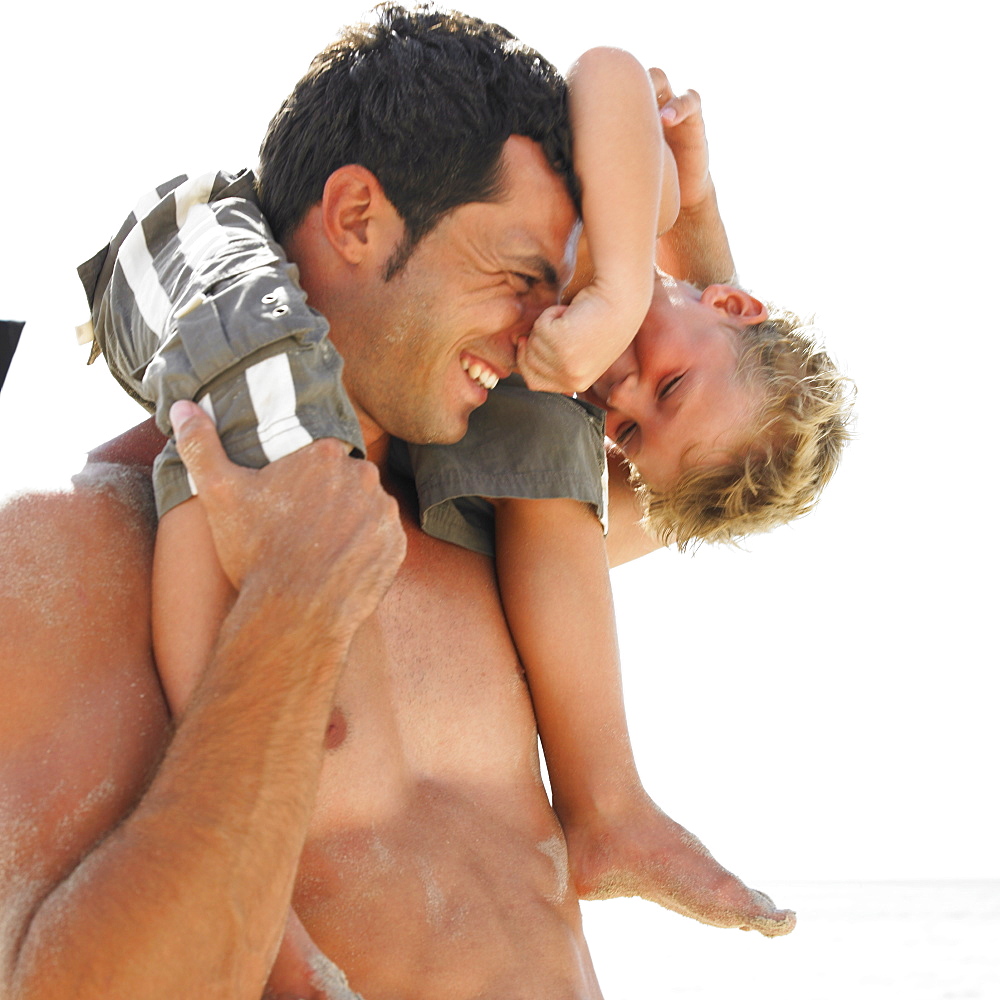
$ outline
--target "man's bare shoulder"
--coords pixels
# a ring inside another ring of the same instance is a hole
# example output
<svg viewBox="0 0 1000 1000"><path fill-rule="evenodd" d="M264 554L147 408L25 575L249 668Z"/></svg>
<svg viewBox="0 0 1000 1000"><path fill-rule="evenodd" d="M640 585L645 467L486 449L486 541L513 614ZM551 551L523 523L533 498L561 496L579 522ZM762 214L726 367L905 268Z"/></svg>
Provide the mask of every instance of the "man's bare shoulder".
<svg viewBox="0 0 1000 1000"><path fill-rule="evenodd" d="M48 715L47 704L62 703L64 686L82 690L106 682L123 666L134 673L152 667L149 636L150 578L154 521L148 477L143 469L107 463L88 463L68 491L21 494L0 506L0 618L5 625L0 631L0 712L9 724L0 726L0 740L5 750L27 733L36 715Z"/></svg>
<svg viewBox="0 0 1000 1000"><path fill-rule="evenodd" d="M147 472L141 468L90 461L65 491L23 493L0 505L0 545L5 557L0 567L0 596L6 621L68 636L89 630L88 619L107 611L105 603L113 591L133 598L142 586L147 590L155 525ZM3 641L32 641L32 635L12 627L4 630Z"/></svg>
<svg viewBox="0 0 1000 1000"><path fill-rule="evenodd" d="M21 494L0 507L0 672L0 840L11 848L0 859L0 892L9 904L15 886L34 885L42 893L129 810L159 757L169 732L168 719L151 652L149 616L151 555L155 523L147 474L141 468L90 462L67 492Z"/></svg>

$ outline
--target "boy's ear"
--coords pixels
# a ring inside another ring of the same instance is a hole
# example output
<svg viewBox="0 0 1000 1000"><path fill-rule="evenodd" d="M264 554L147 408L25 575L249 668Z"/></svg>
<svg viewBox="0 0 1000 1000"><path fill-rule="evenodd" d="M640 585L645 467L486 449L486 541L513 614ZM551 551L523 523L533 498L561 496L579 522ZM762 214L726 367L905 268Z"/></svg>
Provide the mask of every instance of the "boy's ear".
<svg viewBox="0 0 1000 1000"><path fill-rule="evenodd" d="M768 311L765 305L745 291L734 286L717 284L708 286L702 294L701 301L705 304L720 309L729 317L745 325L755 325L768 319Z"/></svg>
<svg viewBox="0 0 1000 1000"><path fill-rule="evenodd" d="M322 227L329 245L350 264L359 264L368 259L384 260L397 244L402 234L403 224L394 207L386 196L376 176L366 168L356 163L341 167L330 174L325 184L321 204Z"/></svg>

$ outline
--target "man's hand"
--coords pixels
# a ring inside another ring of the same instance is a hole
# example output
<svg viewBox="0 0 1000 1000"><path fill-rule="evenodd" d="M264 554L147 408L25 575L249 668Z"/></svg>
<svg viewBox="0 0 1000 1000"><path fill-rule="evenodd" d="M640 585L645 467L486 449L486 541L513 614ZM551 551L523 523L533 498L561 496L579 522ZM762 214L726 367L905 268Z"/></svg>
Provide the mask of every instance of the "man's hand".
<svg viewBox="0 0 1000 1000"><path fill-rule="evenodd" d="M18 566L42 565L39 587L25 591L16 572L0 590L4 626L0 655L4 686L0 707L0 842L28 877L0 885L4 922L0 995L6 998L72 997L76 1000L203 998L207 1000L259 1000L282 935L325 755L323 737L350 640L381 598L401 560L405 543L394 502L382 492L374 466L348 458L337 441L321 441L257 472L230 464L205 413L189 402L176 406L173 418L181 452L195 478L224 567L241 590L183 719L170 728L149 646L149 538L141 513L107 491L91 489L31 504L20 516L8 509L0 527ZM346 1000L352 995L319 957L309 966L309 1000ZM39 527L47 544L23 542Z"/></svg>
<svg viewBox="0 0 1000 1000"><path fill-rule="evenodd" d="M663 70L655 69L648 70L656 95L664 138L674 157L680 190L680 212L673 227L658 237L656 258L657 266L667 273L702 287L715 283L736 283L736 271L724 226L719 211L714 184L709 171L709 157L700 95L692 90L676 96Z"/></svg>
<svg viewBox="0 0 1000 1000"><path fill-rule="evenodd" d="M396 502L382 490L377 469L371 463L350 458L339 440L321 440L257 471L235 465L226 456L210 418L196 404L185 401L171 407L171 419L181 457L196 484L223 570L237 589L283 595L296 602L300 616L316 615L315 628L340 634L354 629L375 609L395 575L406 550Z"/></svg>
<svg viewBox="0 0 1000 1000"><path fill-rule="evenodd" d="M661 69L653 68L648 71L656 94L664 138L676 162L680 192L681 210L699 206L713 191L709 170L709 158L700 95L692 89L680 95L675 95L665 74Z"/></svg>

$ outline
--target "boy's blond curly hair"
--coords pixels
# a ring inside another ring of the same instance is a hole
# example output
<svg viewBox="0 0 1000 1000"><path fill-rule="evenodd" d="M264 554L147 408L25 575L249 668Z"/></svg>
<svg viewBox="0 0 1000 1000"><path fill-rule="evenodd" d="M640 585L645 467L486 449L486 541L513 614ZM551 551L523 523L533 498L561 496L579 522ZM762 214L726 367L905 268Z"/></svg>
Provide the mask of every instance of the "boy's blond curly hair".
<svg viewBox="0 0 1000 1000"><path fill-rule="evenodd" d="M734 543L748 535L767 531L809 512L834 473L849 435L849 423L854 394L853 383L839 372L811 334L811 326L789 311L770 307L767 321L738 330L740 354L736 376L762 389L764 397L745 451L722 465L692 466L668 489L662 492L646 487L633 469L633 480L644 500L646 525L665 545L674 544L682 551L692 542Z"/></svg>

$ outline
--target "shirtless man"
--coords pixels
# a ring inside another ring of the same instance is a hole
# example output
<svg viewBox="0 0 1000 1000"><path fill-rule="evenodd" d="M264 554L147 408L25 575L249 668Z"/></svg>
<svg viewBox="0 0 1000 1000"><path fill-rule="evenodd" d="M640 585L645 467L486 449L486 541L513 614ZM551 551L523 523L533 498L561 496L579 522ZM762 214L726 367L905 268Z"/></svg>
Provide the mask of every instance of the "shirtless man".
<svg viewBox="0 0 1000 1000"><path fill-rule="evenodd" d="M517 341L570 275L576 215L572 200L538 144L515 134L501 145L503 197L463 204L431 229L390 283L383 278L406 233L374 174L354 168L343 172L284 240L313 302L327 317L346 363L345 383L361 419L369 462L349 459L335 442L322 441L258 472L229 465L203 416L182 407L175 415L181 452L198 486L221 561L241 592L183 722L172 732L150 652L148 602L151 529L145 473L135 471L162 443L133 435L96 454L74 493L23 498L5 509L0 531L6 562L0 588L0 998L157 999L189 996L257 1000L263 991L292 904L321 952L334 958L366 1000L599 999L559 827L541 785L531 702L499 602L493 566L486 558L430 538L417 529L406 488L386 470L386 430L421 439L459 435L483 391L462 369L469 354L504 374ZM349 997L332 967L316 953L295 996ZM530 294L524 291L524 270L534 269Z"/></svg>

